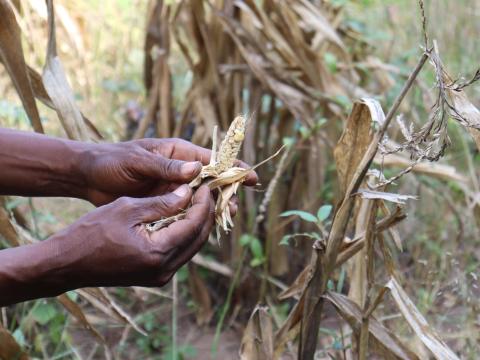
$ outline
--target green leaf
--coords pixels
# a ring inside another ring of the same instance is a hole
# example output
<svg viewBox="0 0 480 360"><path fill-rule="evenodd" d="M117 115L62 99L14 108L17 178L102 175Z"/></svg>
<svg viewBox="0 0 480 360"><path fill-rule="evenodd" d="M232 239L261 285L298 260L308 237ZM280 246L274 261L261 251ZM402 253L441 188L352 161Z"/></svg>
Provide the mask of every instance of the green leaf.
<svg viewBox="0 0 480 360"><path fill-rule="evenodd" d="M331 73L333 73L337 72L337 62L338 62L336 57L333 53L327 52L324 55L324 60L327 67Z"/></svg>
<svg viewBox="0 0 480 360"><path fill-rule="evenodd" d="M301 126L299 129L299 131L303 139L305 139L309 137L311 133L311 130L308 128L304 126Z"/></svg>
<svg viewBox="0 0 480 360"><path fill-rule="evenodd" d="M28 203L28 199L26 198L18 198L7 202L5 207L7 211L10 211L14 209L20 205Z"/></svg>
<svg viewBox="0 0 480 360"><path fill-rule="evenodd" d="M332 210L332 205L323 205L318 209L317 216L318 220L321 222L325 221L329 216Z"/></svg>
<svg viewBox="0 0 480 360"><path fill-rule="evenodd" d="M295 138L293 137L283 137L282 141L283 145L285 145L287 148L293 146L295 143Z"/></svg>
<svg viewBox="0 0 480 360"><path fill-rule="evenodd" d="M254 258L258 259L259 258L263 258L263 251L261 242L256 238L255 237L251 237L250 245L250 249L254 257Z"/></svg>
<svg viewBox="0 0 480 360"><path fill-rule="evenodd" d="M252 236L248 234L244 234L240 237L239 241L241 246L246 246L251 242Z"/></svg>
<svg viewBox="0 0 480 360"><path fill-rule="evenodd" d="M35 321L42 325L45 325L56 316L57 312L56 308L52 304L46 303L40 303L32 309L32 316Z"/></svg>
<svg viewBox="0 0 480 360"><path fill-rule="evenodd" d="M185 265L178 270L176 274L178 283L179 282L185 282L188 278L188 267L189 266Z"/></svg>
<svg viewBox="0 0 480 360"><path fill-rule="evenodd" d="M76 301L78 298L78 294L74 291L70 291L65 294L73 301L76 302Z"/></svg>
<svg viewBox="0 0 480 360"><path fill-rule="evenodd" d="M328 290L333 291L334 289L334 284L332 280L330 278L327 283L327 288Z"/></svg>
<svg viewBox="0 0 480 360"><path fill-rule="evenodd" d="M299 210L289 210L291 211L287 211L280 214L280 216L284 217L291 216L295 215L300 217L301 219L305 221L317 223L317 218L312 214L308 212Z"/></svg>
<svg viewBox="0 0 480 360"><path fill-rule="evenodd" d="M255 267L260 265L264 263L266 259L263 257L261 258L255 258L251 260L250 265L250 266Z"/></svg>
<svg viewBox="0 0 480 360"><path fill-rule="evenodd" d="M21 329L19 328L17 328L12 334L13 337L20 346L24 347L26 344L26 340L24 335Z"/></svg>

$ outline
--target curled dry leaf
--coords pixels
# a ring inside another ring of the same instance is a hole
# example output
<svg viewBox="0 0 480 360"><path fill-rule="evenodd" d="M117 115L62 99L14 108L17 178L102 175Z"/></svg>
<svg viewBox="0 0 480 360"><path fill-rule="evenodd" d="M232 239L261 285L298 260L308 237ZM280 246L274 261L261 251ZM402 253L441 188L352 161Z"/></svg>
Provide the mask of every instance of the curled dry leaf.
<svg viewBox="0 0 480 360"><path fill-rule="evenodd" d="M448 96L450 97L453 107L450 111L452 117L456 118L460 117L467 124L468 130L473 138L480 152L480 110L472 104L463 90L452 86L452 81L446 72L443 72L445 82L451 85L446 87Z"/></svg>
<svg viewBox="0 0 480 360"><path fill-rule="evenodd" d="M106 344L105 340L101 334L92 326L86 317L83 311L78 304L71 300L66 294L62 294L55 299L77 320L83 327L94 335L101 344Z"/></svg>
<svg viewBox="0 0 480 360"><path fill-rule="evenodd" d="M32 87L35 97L45 105L58 113L56 106L51 99L45 88L43 83L42 76L35 70L28 65L28 73ZM87 126L92 139L97 141L103 139L104 139L102 135L92 122L82 113L83 120Z"/></svg>
<svg viewBox="0 0 480 360"><path fill-rule="evenodd" d="M42 78L45 89L54 105L60 120L69 138L77 140L89 141L90 138L87 127L81 114L75 102L74 95L69 85L61 63L57 55L56 47L55 22L52 0L47 1L49 35L46 62L43 71Z"/></svg>
<svg viewBox="0 0 480 360"><path fill-rule="evenodd" d="M346 123L345 128L334 150L334 154L338 175L341 194L345 193L347 187L351 180L355 170L360 162L372 139L372 121L383 121L384 118L383 111L377 101L373 99L364 99L360 102L355 102Z"/></svg>
<svg viewBox="0 0 480 360"><path fill-rule="evenodd" d="M405 204L407 200L411 199L416 200L419 198L417 196L392 193L378 191L374 191L365 189L360 189L357 194L363 199L367 199L371 200L375 199L379 199L399 204Z"/></svg>
<svg viewBox="0 0 480 360"><path fill-rule="evenodd" d="M291 297L298 297L298 295L302 293L305 287L312 275L311 269L309 265L307 265L297 277L292 284L292 285L278 295L278 300L283 300L287 299Z"/></svg>
<svg viewBox="0 0 480 360"><path fill-rule="evenodd" d="M240 358L243 360L256 360L273 359L273 328L271 316L268 313L268 308L263 306L257 305L253 311L243 335L240 351Z"/></svg>

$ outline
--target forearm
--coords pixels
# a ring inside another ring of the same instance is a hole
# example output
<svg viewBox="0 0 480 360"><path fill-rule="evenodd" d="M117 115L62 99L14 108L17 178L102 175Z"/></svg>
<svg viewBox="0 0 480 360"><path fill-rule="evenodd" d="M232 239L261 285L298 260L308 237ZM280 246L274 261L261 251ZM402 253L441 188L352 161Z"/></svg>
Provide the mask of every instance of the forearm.
<svg viewBox="0 0 480 360"><path fill-rule="evenodd" d="M36 196L64 196L85 198L85 180L81 170L83 161L88 145L80 142L54 138L33 133L10 130L0 128L0 167L1 171L0 182L0 194L7 195Z"/></svg>
<svg viewBox="0 0 480 360"><path fill-rule="evenodd" d="M68 262L61 256L59 248L59 242L54 239L50 239L35 244L0 250L0 306L4 306L24 301L42 297L49 297L58 295L68 290L72 284L69 280L70 268Z"/></svg>

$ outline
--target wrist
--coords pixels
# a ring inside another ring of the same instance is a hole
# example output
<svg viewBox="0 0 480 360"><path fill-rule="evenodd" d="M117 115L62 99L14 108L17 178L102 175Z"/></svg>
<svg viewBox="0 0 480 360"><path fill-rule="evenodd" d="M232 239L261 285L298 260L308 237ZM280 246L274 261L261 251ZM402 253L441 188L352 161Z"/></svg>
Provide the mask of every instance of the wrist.
<svg viewBox="0 0 480 360"><path fill-rule="evenodd" d="M78 142L71 142L75 144L70 149L72 156L72 160L70 166L71 171L76 180L76 184L72 188L73 192L72 197L80 198L89 201L89 194L93 188L91 182L93 165L101 150L102 146L101 144Z"/></svg>
<svg viewBox="0 0 480 360"><path fill-rule="evenodd" d="M58 192L58 196L63 196L77 198L87 200L88 188L88 177L87 170L91 157L91 148L95 146L94 144L68 140L63 140L64 154L62 158L57 164L57 168L52 171L54 175L55 179L53 180L60 188Z"/></svg>

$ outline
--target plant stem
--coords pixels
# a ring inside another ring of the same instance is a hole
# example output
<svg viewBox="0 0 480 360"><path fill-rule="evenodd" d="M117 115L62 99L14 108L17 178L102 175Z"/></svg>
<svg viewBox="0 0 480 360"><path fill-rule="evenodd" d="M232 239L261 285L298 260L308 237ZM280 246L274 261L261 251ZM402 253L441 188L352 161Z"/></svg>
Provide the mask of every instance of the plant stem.
<svg viewBox="0 0 480 360"><path fill-rule="evenodd" d="M357 191L378 149L378 145L382 139L395 114L429 56L431 50L426 50L410 75L386 116L383 125L374 137L353 175L340 206L334 217L327 244L325 253L319 253L311 262L314 273L312 278L304 290L305 302L301 322L300 344L298 355L299 360L312 360L315 354L323 304L323 298L329 278L335 267L337 257L352 211L354 200L351 195Z"/></svg>
<svg viewBox="0 0 480 360"><path fill-rule="evenodd" d="M173 278L172 284L173 286L173 293L172 316L172 358L173 360L177 360L178 358L177 343L177 319L178 297L178 283L177 274L175 274Z"/></svg>
<svg viewBox="0 0 480 360"><path fill-rule="evenodd" d="M229 309L233 293L234 290L237 284L246 255L246 247L243 247L242 250L240 261L237 267L233 278L228 291L227 298L221 312L220 318L217 324L211 350L212 356L216 355L218 343L224 321L227 313Z"/></svg>

